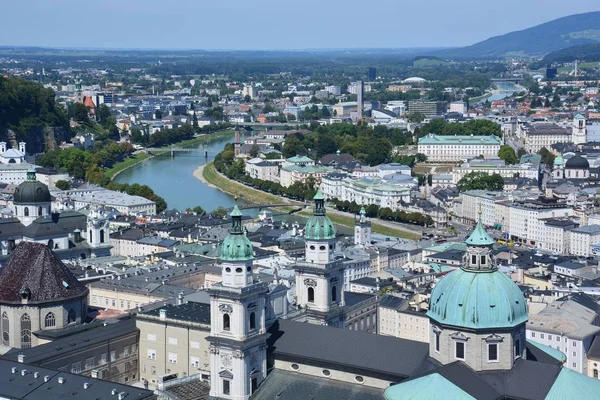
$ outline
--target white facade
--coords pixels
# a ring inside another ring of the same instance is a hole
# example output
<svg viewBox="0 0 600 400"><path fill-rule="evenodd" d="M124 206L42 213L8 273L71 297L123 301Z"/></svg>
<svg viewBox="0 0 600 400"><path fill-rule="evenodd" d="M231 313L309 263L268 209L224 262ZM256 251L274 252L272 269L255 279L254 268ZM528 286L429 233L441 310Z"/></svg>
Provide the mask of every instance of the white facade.
<svg viewBox="0 0 600 400"><path fill-rule="evenodd" d="M278 164L266 161L259 158L254 158L246 162L245 169L246 174L254 179L258 179L266 181L270 181L278 183L280 182L279 169Z"/></svg>
<svg viewBox="0 0 600 400"><path fill-rule="evenodd" d="M496 158L500 149L501 143L501 139L493 135L485 136L445 136L430 134L425 137L420 138L418 142L417 152L427 156L428 161L449 162L455 162L482 156L485 158Z"/></svg>
<svg viewBox="0 0 600 400"><path fill-rule="evenodd" d="M600 244L600 225L588 225L572 230L570 237L570 253L573 255L587 257L592 256L592 249L593 245Z"/></svg>

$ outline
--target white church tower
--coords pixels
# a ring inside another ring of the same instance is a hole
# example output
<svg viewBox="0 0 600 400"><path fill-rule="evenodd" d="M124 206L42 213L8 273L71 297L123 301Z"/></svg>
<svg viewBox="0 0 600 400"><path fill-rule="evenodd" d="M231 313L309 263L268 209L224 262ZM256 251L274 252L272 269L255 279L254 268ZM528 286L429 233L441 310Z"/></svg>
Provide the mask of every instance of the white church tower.
<svg viewBox="0 0 600 400"><path fill-rule="evenodd" d="M344 268L342 262L334 259L334 251L337 243L335 227L326 214L323 196L320 189L314 197L315 204L314 215L306 222L305 233L305 262L294 264L296 275L296 304L307 312L302 317L306 322L340 327L344 326L343 308L344 302L343 296L344 274Z"/></svg>
<svg viewBox="0 0 600 400"><path fill-rule="evenodd" d="M354 245L371 245L371 223L366 220L366 212L364 208L365 207L361 207L359 219L355 222L354 239Z"/></svg>
<svg viewBox="0 0 600 400"><path fill-rule="evenodd" d="M586 134L587 134L586 127L586 122L585 117L578 113L574 118L573 122L572 131L572 139L573 143L577 145L587 143L587 139Z"/></svg>
<svg viewBox="0 0 600 400"><path fill-rule="evenodd" d="M90 248L91 246L92 256L109 256L110 254L109 225L109 221L104 208L97 205L91 205L90 210L87 216L85 237Z"/></svg>
<svg viewBox="0 0 600 400"><path fill-rule="evenodd" d="M222 273L222 282L214 285L209 289L211 312L211 332L209 337L211 380L210 399L218 399L247 400L266 377L266 336L265 319L266 297L268 290L268 282L255 282L252 267L254 258L252 245L246 236L242 224L242 214L236 205L231 213L232 223L228 236L224 239L221 249Z"/></svg>

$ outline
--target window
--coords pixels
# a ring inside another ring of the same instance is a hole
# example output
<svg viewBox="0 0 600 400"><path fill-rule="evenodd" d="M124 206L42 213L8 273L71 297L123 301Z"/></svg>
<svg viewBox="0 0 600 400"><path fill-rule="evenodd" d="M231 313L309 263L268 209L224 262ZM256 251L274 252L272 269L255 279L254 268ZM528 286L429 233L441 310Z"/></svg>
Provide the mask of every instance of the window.
<svg viewBox="0 0 600 400"><path fill-rule="evenodd" d="M455 345L455 358L460 360L464 360L465 358L465 343L463 342L456 342Z"/></svg>
<svg viewBox="0 0 600 400"><path fill-rule="evenodd" d="M103 228L101 231L100 229L100 243L104 243L105 239L105 236Z"/></svg>
<svg viewBox="0 0 600 400"><path fill-rule="evenodd" d="M337 300L337 290L336 286L332 286L331 291L331 302L336 302Z"/></svg>
<svg viewBox="0 0 600 400"><path fill-rule="evenodd" d="M38 207L38 216L42 216L42 207L40 207L42 206Z"/></svg>
<svg viewBox="0 0 600 400"><path fill-rule="evenodd" d="M481 255L480 258L480 263L481 265L485 265L486 263L486 257L485 255Z"/></svg>
<svg viewBox="0 0 600 400"><path fill-rule="evenodd" d="M147 340L150 341L156 341L156 335L154 334L149 334L148 332L147 336Z"/></svg>
<svg viewBox="0 0 600 400"><path fill-rule="evenodd" d="M308 302L314 303L314 288L310 287L308 289Z"/></svg>
<svg viewBox="0 0 600 400"><path fill-rule="evenodd" d="M72 309L70 309L68 313L68 323L76 322L76 314L74 310Z"/></svg>
<svg viewBox="0 0 600 400"><path fill-rule="evenodd" d="M173 337L169 337L168 339L168 343L171 345L177 345L178 343L178 339Z"/></svg>
<svg viewBox="0 0 600 400"><path fill-rule="evenodd" d="M10 326L9 325L9 320L8 316L6 312L3 312L2 317L2 344L8 346L9 346L9 338L10 340L9 330Z"/></svg>
<svg viewBox="0 0 600 400"><path fill-rule="evenodd" d="M116 361L117 357L116 356L116 351L114 350L110 352L110 361L112 362Z"/></svg>
<svg viewBox="0 0 600 400"><path fill-rule="evenodd" d="M473 265L477 264L477 255L472 255L471 258L471 264L473 264Z"/></svg>
<svg viewBox="0 0 600 400"><path fill-rule="evenodd" d="M515 342L515 344L514 349L515 353L514 357L516 358L521 356L521 350L520 341L518 338Z"/></svg>
<svg viewBox="0 0 600 400"><path fill-rule="evenodd" d="M578 354L574 351L573 354L574 357Z"/></svg>
<svg viewBox="0 0 600 400"><path fill-rule="evenodd" d="M137 349L136 344L132 344L131 347L131 354L134 355L136 354Z"/></svg>
<svg viewBox="0 0 600 400"><path fill-rule="evenodd" d="M556 341L560 341L560 337L558 336L556 336Z"/></svg>
<svg viewBox="0 0 600 400"><path fill-rule="evenodd" d="M255 377L254 376L251 380L251 393L254 393L258 387L258 379Z"/></svg>
<svg viewBox="0 0 600 400"><path fill-rule="evenodd" d="M322 371L322 375L326 377L328 377L332 374L331 373L329 370L325 369L323 370Z"/></svg>
<svg viewBox="0 0 600 400"><path fill-rule="evenodd" d="M107 362L107 358L108 354L107 353L103 353L102 355L101 353L100 361L100 365L105 365Z"/></svg>
<svg viewBox="0 0 600 400"><path fill-rule="evenodd" d="M498 344L496 343L489 343L488 346L488 361L498 361Z"/></svg>
<svg viewBox="0 0 600 400"><path fill-rule="evenodd" d="M94 368L96 363L95 362L95 357L91 357L91 358L86 359L85 366L85 370L88 370Z"/></svg>
<svg viewBox="0 0 600 400"><path fill-rule="evenodd" d="M576 341L572 341L572 346L575 347L577 346L577 342Z"/></svg>
<svg viewBox="0 0 600 400"><path fill-rule="evenodd" d="M256 319L255 312L251 312L249 316L249 326L250 330L255 330L256 328Z"/></svg>
<svg viewBox="0 0 600 400"><path fill-rule="evenodd" d="M531 337L534 338L535 338L535 332L531 332Z"/></svg>
<svg viewBox="0 0 600 400"><path fill-rule="evenodd" d="M223 383L223 394L225 395L229 395L230 393L230 381L224 379L222 383Z"/></svg>
<svg viewBox="0 0 600 400"><path fill-rule="evenodd" d="M300 369L298 368L300 368L298 364L293 363L290 367L291 367L291 369L296 371Z"/></svg>
<svg viewBox="0 0 600 400"><path fill-rule="evenodd" d="M435 351L439 353L440 349L440 333L436 332L434 333L435 337Z"/></svg>
<svg viewBox="0 0 600 400"><path fill-rule="evenodd" d="M573 368L576 368L577 366L576 362L573 362L572 366L573 364Z"/></svg>
<svg viewBox="0 0 600 400"><path fill-rule="evenodd" d="M173 353L169 352L168 355L168 363L173 364L177 364L177 353Z"/></svg>
<svg viewBox="0 0 600 400"><path fill-rule="evenodd" d="M151 348L147 349L147 358L153 360L157 359L156 358L156 350L154 349L149 349Z"/></svg>
<svg viewBox="0 0 600 400"><path fill-rule="evenodd" d="M75 362L77 363L73 363L71 369L71 373L73 373L77 374L81 372L81 362Z"/></svg>
<svg viewBox="0 0 600 400"><path fill-rule="evenodd" d="M56 325L55 316L52 312L49 312L45 317L45 326L46 328L50 327L54 327Z"/></svg>
<svg viewBox="0 0 600 400"><path fill-rule="evenodd" d="M31 348L31 320L28 314L23 314L20 321L21 323L21 349L27 349Z"/></svg>
<svg viewBox="0 0 600 400"><path fill-rule="evenodd" d="M190 343L190 347L195 349L199 349L200 347L200 343L196 341L191 341Z"/></svg>
<svg viewBox="0 0 600 400"><path fill-rule="evenodd" d="M356 382L361 384L364 383L364 378L361 376L357 376L359 375L355 376L355 378L354 378Z"/></svg>
<svg viewBox="0 0 600 400"><path fill-rule="evenodd" d="M597 379L599 375L598 373L598 369L594 369L593 372L593 377Z"/></svg>
<svg viewBox="0 0 600 400"><path fill-rule="evenodd" d="M540 336L542 340L543 339L545 338L545 334L541 334Z"/></svg>
<svg viewBox="0 0 600 400"><path fill-rule="evenodd" d="M223 313L223 330L228 331L230 331L230 318L229 314L225 313L224 315Z"/></svg>
<svg viewBox="0 0 600 400"><path fill-rule="evenodd" d="M548 335L548 340L552 340L552 335Z"/></svg>
<svg viewBox="0 0 600 400"><path fill-rule="evenodd" d="M190 365L195 368L199 368L200 360L200 358L195 356L191 356L190 359Z"/></svg>
<svg viewBox="0 0 600 400"><path fill-rule="evenodd" d="M129 346L125 346L124 348L123 355L124 357L128 357L130 353L130 351Z"/></svg>
<svg viewBox="0 0 600 400"><path fill-rule="evenodd" d="M29 211L28 207L25 207L24 212L24 216L28 217L29 215Z"/></svg>

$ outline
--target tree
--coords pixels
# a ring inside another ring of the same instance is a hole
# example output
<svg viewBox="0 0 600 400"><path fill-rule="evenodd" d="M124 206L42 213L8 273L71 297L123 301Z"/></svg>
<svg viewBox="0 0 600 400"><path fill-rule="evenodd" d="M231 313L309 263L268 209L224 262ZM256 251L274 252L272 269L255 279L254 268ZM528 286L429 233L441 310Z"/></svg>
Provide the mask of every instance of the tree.
<svg viewBox="0 0 600 400"><path fill-rule="evenodd" d="M254 158L258 157L260 150L259 146L257 144L253 144L249 151L249 153L250 157Z"/></svg>
<svg viewBox="0 0 600 400"><path fill-rule="evenodd" d="M192 126L195 130L196 129L199 127L197 116L195 112L193 114L193 121Z"/></svg>
<svg viewBox="0 0 600 400"><path fill-rule="evenodd" d="M526 149L521 147L521 148L518 149L517 154L518 159L520 160L523 155L527 154L527 153Z"/></svg>
<svg viewBox="0 0 600 400"><path fill-rule="evenodd" d="M408 121L414 123L418 123L422 122L425 118L425 117L422 113L418 112L413 112L408 115Z"/></svg>
<svg viewBox="0 0 600 400"><path fill-rule="evenodd" d="M244 98L244 102L246 103L250 103L251 101L251 96L249 95L245 95Z"/></svg>
<svg viewBox="0 0 600 400"><path fill-rule="evenodd" d="M154 115L156 120L158 120L162 119L163 115L162 116L162 111L158 109L156 109Z"/></svg>
<svg viewBox="0 0 600 400"><path fill-rule="evenodd" d="M283 154L285 158L292 157L305 152L306 150L298 138L294 135L290 135L290 137L286 138L283 148Z"/></svg>
<svg viewBox="0 0 600 400"><path fill-rule="evenodd" d="M503 160L504 160L507 165L515 164L519 163L517 157L513 148L507 145L502 145L498 153L498 157Z"/></svg>
<svg viewBox="0 0 600 400"><path fill-rule="evenodd" d="M84 104L78 102L72 103L69 107L68 111L69 117L78 122L85 123L89 123L89 109Z"/></svg>
<svg viewBox="0 0 600 400"><path fill-rule="evenodd" d="M457 187L460 192L463 192L469 190L503 190L504 184L503 178L498 174L489 174L485 172L472 172L467 174L461 178L457 184Z"/></svg>
<svg viewBox="0 0 600 400"><path fill-rule="evenodd" d="M192 212L198 215L202 215L205 214L205 210L200 206L195 206L197 207L192 208L191 211Z"/></svg>
<svg viewBox="0 0 600 400"><path fill-rule="evenodd" d="M68 190L70 187L69 183L67 181L63 180L56 181L55 186L55 187L61 190Z"/></svg>
<svg viewBox="0 0 600 400"><path fill-rule="evenodd" d="M133 143L139 144L143 144L147 142L146 137L139 129L133 129L130 134L130 138Z"/></svg>
<svg viewBox="0 0 600 400"><path fill-rule="evenodd" d="M555 157L546 147L544 147L537 153L541 156L542 162L546 164L547 166L551 167L554 165L554 161Z"/></svg>

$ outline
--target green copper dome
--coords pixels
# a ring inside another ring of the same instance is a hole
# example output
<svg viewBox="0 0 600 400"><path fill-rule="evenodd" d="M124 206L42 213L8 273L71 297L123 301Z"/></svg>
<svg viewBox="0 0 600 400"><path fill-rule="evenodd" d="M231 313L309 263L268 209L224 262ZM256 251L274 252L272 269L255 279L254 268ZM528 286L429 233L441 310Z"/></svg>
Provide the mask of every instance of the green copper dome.
<svg viewBox="0 0 600 400"><path fill-rule="evenodd" d="M315 203L314 215L307 221L305 228L305 239L310 240L328 240L336 238L336 230L332 222L326 215L324 203L324 198L320 189L314 197Z"/></svg>
<svg viewBox="0 0 600 400"><path fill-rule="evenodd" d="M562 166L564 164L564 160L561 156L557 156L554 160L553 165L556 166Z"/></svg>
<svg viewBox="0 0 600 400"><path fill-rule="evenodd" d="M462 328L481 329L514 327L524 323L528 320L528 316L526 304L524 297L518 286L506 275L495 269L484 271L474 271L459 269L444 277L433 289L429 306L428 317L440 324Z"/></svg>
<svg viewBox="0 0 600 400"><path fill-rule="evenodd" d="M493 238L488 235L482 223L480 218L475 228L469 237L465 242L467 245L478 246L492 246L495 242Z"/></svg>
<svg viewBox="0 0 600 400"><path fill-rule="evenodd" d="M231 214L232 220L232 226L227 236L224 240L221 246L221 257L222 261L244 261L253 259L253 248L251 243L244 232L242 224L242 214L236 204Z"/></svg>

